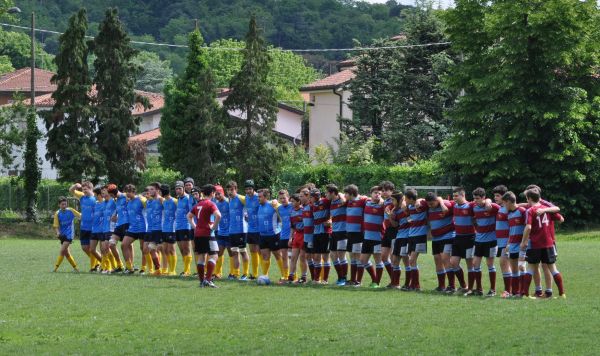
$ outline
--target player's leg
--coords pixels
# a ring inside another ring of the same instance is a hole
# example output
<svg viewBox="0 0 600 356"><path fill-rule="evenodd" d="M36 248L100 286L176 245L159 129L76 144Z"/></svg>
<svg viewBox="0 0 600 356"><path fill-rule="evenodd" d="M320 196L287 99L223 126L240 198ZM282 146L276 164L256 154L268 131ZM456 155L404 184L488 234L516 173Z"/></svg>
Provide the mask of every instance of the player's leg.
<svg viewBox="0 0 600 356"><path fill-rule="evenodd" d="M373 288L379 288L383 274L384 268L384 264L382 259L381 244L378 244L374 246L374 250L373 257L375 264L375 271L376 269L375 275L375 279L373 282L370 287Z"/></svg>
<svg viewBox="0 0 600 356"><path fill-rule="evenodd" d="M511 270L511 287L510 285L511 296L516 296L520 295L521 288L520 283L520 273L519 258L518 253L510 253L509 257L509 261Z"/></svg>
<svg viewBox="0 0 600 356"><path fill-rule="evenodd" d="M479 293L484 294L482 293L481 272L481 262L483 257L479 251L480 251L479 245L476 245L476 250L474 258L473 256L473 261L472 270L474 282L468 292L465 293L465 296L478 295Z"/></svg>
<svg viewBox="0 0 600 356"><path fill-rule="evenodd" d="M537 270L536 268L533 272L533 280L535 287L535 296L540 298L543 294L542 284L541 279L541 272L542 266L543 265L539 264Z"/></svg>
<svg viewBox="0 0 600 356"><path fill-rule="evenodd" d="M131 274L134 270L134 263L133 265L134 257L134 252L133 245L135 240L132 236L126 235L123 240L121 247L124 256L126 267L126 272Z"/></svg>
<svg viewBox="0 0 600 356"><path fill-rule="evenodd" d="M491 251L489 257L486 257L486 262L488 270L490 285L490 289L486 295L488 297L492 297L496 295L496 271L494 262L496 254L494 250L493 255Z"/></svg>
<svg viewBox="0 0 600 356"><path fill-rule="evenodd" d="M65 257L69 263L72 267L74 271L75 272L79 272L76 262L73 257L70 250L70 246L72 242L73 241L66 241L63 245L66 243L65 253Z"/></svg>
<svg viewBox="0 0 600 356"><path fill-rule="evenodd" d="M288 278L288 283L290 283L294 281L296 275L296 271L301 249L294 247L292 249L292 255L290 263L290 270Z"/></svg>
<svg viewBox="0 0 600 356"><path fill-rule="evenodd" d="M219 279L220 279L222 275L222 271L224 259L224 254L226 247L223 240L221 239L217 239L218 245L219 251L218 249L217 260L215 270L215 274L212 278Z"/></svg>
<svg viewBox="0 0 600 356"><path fill-rule="evenodd" d="M544 284L545 286L544 297L551 298L553 293L552 288L553 277L548 265L542 263L541 266L542 271L544 275Z"/></svg>
<svg viewBox="0 0 600 356"><path fill-rule="evenodd" d="M438 286L433 290L437 292L441 292L445 290L445 270L444 263L442 259L443 241L432 241L432 253L438 282Z"/></svg>
<svg viewBox="0 0 600 356"><path fill-rule="evenodd" d="M271 251L268 247L268 242L267 237L261 236L259 245L260 249L261 261L261 269L262 275L268 276L269 274L271 261L270 254L271 256Z"/></svg>
<svg viewBox="0 0 600 356"><path fill-rule="evenodd" d="M364 252L366 253L361 253L359 259L357 269L356 282L355 286L360 287L362 282L362 278L366 267L369 266L370 262L369 261L371 255L372 254ZM365 249L366 245L363 245L363 250ZM372 280L374 277L373 275Z"/></svg>
<svg viewBox="0 0 600 356"><path fill-rule="evenodd" d="M391 281L393 277L393 271L391 259L391 255L393 239L392 240L389 236L384 238L382 241L381 248L381 257L383 265ZM390 283L388 286L392 285Z"/></svg>
<svg viewBox="0 0 600 356"><path fill-rule="evenodd" d="M102 259L101 255L98 251L98 246L99 242L97 234L92 234L91 237L90 241L89 250L90 254L94 257L96 264L95 268L98 273L102 267Z"/></svg>
<svg viewBox="0 0 600 356"><path fill-rule="evenodd" d="M558 270L556 266L556 252L555 247L551 247L542 250L542 256L541 261L545 268L551 275L553 279L557 286L559 293L559 297L566 298L566 295L564 289L563 279L561 274ZM552 296L552 292L546 294L547 299Z"/></svg>
<svg viewBox="0 0 600 356"><path fill-rule="evenodd" d="M123 272L124 268L124 267L119 250L117 244L120 239L121 238L117 235L113 233L109 241L109 247L116 263L116 267L114 271L115 272Z"/></svg>
<svg viewBox="0 0 600 356"><path fill-rule="evenodd" d="M393 243L392 254L391 252L392 267L393 271L390 286L390 288L394 288L398 289L400 283L401 265L400 267L401 260L400 256L401 246L401 239L395 239Z"/></svg>
<svg viewBox="0 0 600 356"><path fill-rule="evenodd" d="M57 272L58 269L62 263L65 257L65 252L68 245L68 242L61 239L61 245L60 243L59 253L54 267L53 272Z"/></svg>
<svg viewBox="0 0 600 356"><path fill-rule="evenodd" d="M509 255L509 245L501 248L498 248L498 252L496 256L500 259L500 266L503 277L504 289L502 295L504 298L511 295L512 283L512 272L510 260Z"/></svg>

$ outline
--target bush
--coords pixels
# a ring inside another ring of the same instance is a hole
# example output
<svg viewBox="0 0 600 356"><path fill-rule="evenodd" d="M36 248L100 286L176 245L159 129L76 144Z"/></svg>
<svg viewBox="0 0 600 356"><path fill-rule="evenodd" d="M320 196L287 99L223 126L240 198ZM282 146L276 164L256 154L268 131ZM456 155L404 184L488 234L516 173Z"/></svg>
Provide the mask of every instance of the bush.
<svg viewBox="0 0 600 356"><path fill-rule="evenodd" d="M0 210L14 211L19 212L25 211L26 207L25 191L22 179L14 177L4 177L0 179ZM45 212L53 211L57 209L57 201L60 196L68 196L69 183L60 183L54 180L42 179L38 187L38 210Z"/></svg>
<svg viewBox="0 0 600 356"><path fill-rule="evenodd" d="M181 173L170 169L163 168L159 163L157 159L151 157L148 161L147 168L143 171L141 175L139 187L145 187L154 182L158 182L174 186L174 182L178 180L183 180ZM143 188L142 189L138 189L138 191L143 191Z"/></svg>

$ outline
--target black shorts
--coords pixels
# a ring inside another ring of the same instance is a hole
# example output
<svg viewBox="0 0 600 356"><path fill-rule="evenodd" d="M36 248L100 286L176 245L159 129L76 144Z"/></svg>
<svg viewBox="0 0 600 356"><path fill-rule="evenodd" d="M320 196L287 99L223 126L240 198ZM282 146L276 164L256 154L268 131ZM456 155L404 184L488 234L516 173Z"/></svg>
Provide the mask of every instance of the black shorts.
<svg viewBox="0 0 600 356"><path fill-rule="evenodd" d="M166 243L173 244L176 242L175 232L163 232L162 235L162 242Z"/></svg>
<svg viewBox="0 0 600 356"><path fill-rule="evenodd" d="M503 248L498 247L496 257L500 258L501 257L506 254L504 253L508 250L509 246L508 245L504 247L501 247Z"/></svg>
<svg viewBox="0 0 600 356"><path fill-rule="evenodd" d="M126 235L129 224L127 223L125 224L120 225L116 227L115 228L113 234L114 235L118 236L121 242L125 235Z"/></svg>
<svg viewBox="0 0 600 356"><path fill-rule="evenodd" d="M103 241L104 241L104 233L92 233L91 236L90 240Z"/></svg>
<svg viewBox="0 0 600 356"><path fill-rule="evenodd" d="M386 229L383 237L381 246L387 248L391 248L394 240L395 240L398 231L397 227L388 226Z"/></svg>
<svg viewBox="0 0 600 356"><path fill-rule="evenodd" d="M332 251L346 251L347 247L348 237L347 238L347 233L342 231L337 231L339 232L332 232L331 238L330 249Z"/></svg>
<svg viewBox="0 0 600 356"><path fill-rule="evenodd" d="M189 241L193 239L193 230L191 229L184 229L180 230L176 230L175 233L175 238L177 242L182 241Z"/></svg>
<svg viewBox="0 0 600 356"><path fill-rule="evenodd" d="M80 230L80 241L81 245L88 245L90 244L90 240L92 236L92 235L91 231L87 230Z"/></svg>
<svg viewBox="0 0 600 356"><path fill-rule="evenodd" d="M371 240L365 239L362 244L362 248L361 253L364 254L376 254L381 253L381 241Z"/></svg>
<svg viewBox="0 0 600 356"><path fill-rule="evenodd" d="M456 235L453 241L452 252L452 256L470 259L473 257L473 251L475 235Z"/></svg>
<svg viewBox="0 0 600 356"><path fill-rule="evenodd" d="M326 233L322 233L320 234L316 234L314 235L313 246L313 253L320 254L324 254L329 253L330 236Z"/></svg>
<svg viewBox="0 0 600 356"><path fill-rule="evenodd" d="M127 231L126 234L126 236L133 238L135 240L144 240L146 236L146 233L144 232L133 232Z"/></svg>
<svg viewBox="0 0 600 356"><path fill-rule="evenodd" d="M149 237L144 241L147 242L152 242L156 244L158 244L162 243L163 234L162 231L154 230L156 231L152 231L149 233Z"/></svg>
<svg viewBox="0 0 600 356"><path fill-rule="evenodd" d="M290 240L289 239L281 239L281 238L277 241L277 245L278 249L286 249L290 248L288 246ZM286 256L281 256L284 257Z"/></svg>
<svg viewBox="0 0 600 356"><path fill-rule="evenodd" d="M260 243L260 234L258 233L247 233L246 236L246 241L248 244L252 244L259 245Z"/></svg>
<svg viewBox="0 0 600 356"><path fill-rule="evenodd" d="M540 262L544 264L554 264L556 261L556 252L555 247L548 247L550 248L528 249L526 252L526 261L531 264L539 264Z"/></svg>
<svg viewBox="0 0 600 356"><path fill-rule="evenodd" d="M259 243L259 248L262 249L268 249L272 251L277 251L279 248L278 244L279 238L279 234L275 234L277 235L260 236Z"/></svg>
<svg viewBox="0 0 600 356"><path fill-rule="evenodd" d="M408 246L408 250L409 254L413 252L424 253L428 252L427 251L427 236L425 235L420 235L422 236L409 237Z"/></svg>
<svg viewBox="0 0 600 356"><path fill-rule="evenodd" d="M194 252L197 254L202 254L217 255L219 250L218 244L214 236L201 236L199 237L194 237Z"/></svg>
<svg viewBox="0 0 600 356"><path fill-rule="evenodd" d="M231 234L229 235L231 247L246 248L246 242L245 237L243 233L240 233L236 234Z"/></svg>
<svg viewBox="0 0 600 356"><path fill-rule="evenodd" d="M432 242L432 253L433 255L437 255L443 253L449 254L450 255L452 253L453 239L443 239L445 240L433 241Z"/></svg>
<svg viewBox="0 0 600 356"><path fill-rule="evenodd" d="M313 244L312 242L308 242L304 241L304 246L303 248L306 253L311 254L313 251Z"/></svg>
<svg viewBox="0 0 600 356"><path fill-rule="evenodd" d="M58 236L58 238L60 241L61 246L64 242L68 242L69 244L72 243L72 237L71 239L66 236L61 234L61 235Z"/></svg>
<svg viewBox="0 0 600 356"><path fill-rule="evenodd" d="M347 252L352 252L352 247L354 244L358 244L363 243L364 239L364 234L361 232L347 232L348 243L347 244Z"/></svg>
<svg viewBox="0 0 600 356"><path fill-rule="evenodd" d="M475 242L474 256L478 257L482 257L491 258L495 257L497 253L497 241L493 240L495 241L483 242Z"/></svg>
<svg viewBox="0 0 600 356"><path fill-rule="evenodd" d="M394 241L392 254L397 257L404 256L408 256L408 238L396 238Z"/></svg>

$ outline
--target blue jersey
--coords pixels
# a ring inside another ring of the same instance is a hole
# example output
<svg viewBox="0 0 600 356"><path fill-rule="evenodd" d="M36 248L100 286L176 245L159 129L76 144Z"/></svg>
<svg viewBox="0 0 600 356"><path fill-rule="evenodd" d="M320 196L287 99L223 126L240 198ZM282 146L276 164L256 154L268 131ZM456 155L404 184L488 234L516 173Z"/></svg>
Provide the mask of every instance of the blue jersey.
<svg viewBox="0 0 600 356"><path fill-rule="evenodd" d="M95 206L94 204L93 216L92 233L102 233L103 231L104 215L104 211L105 205L104 201L96 201Z"/></svg>
<svg viewBox="0 0 600 356"><path fill-rule="evenodd" d="M410 204L408 205L408 209L410 218L409 237L413 237L426 236L428 232L427 218L427 214L428 206L425 200L421 200L418 206Z"/></svg>
<svg viewBox="0 0 600 356"><path fill-rule="evenodd" d="M162 231L165 232L175 232L175 216L178 204L178 200L174 198L170 197L169 199L164 199L163 202Z"/></svg>
<svg viewBox="0 0 600 356"><path fill-rule="evenodd" d="M292 204L288 203L287 205L280 205L278 210L281 221L281 227L280 240L287 240L291 238L291 215L293 208Z"/></svg>
<svg viewBox="0 0 600 356"><path fill-rule="evenodd" d="M177 198L178 200L177 206L175 214L175 230L190 230L191 228L187 219L187 215L191 209L190 208L190 196L184 193L184 195Z"/></svg>
<svg viewBox="0 0 600 356"><path fill-rule="evenodd" d="M480 206L476 204L473 207L473 211L476 223L477 224L475 228L476 232L475 241L478 242L489 242L496 241L496 235L495 231L496 223L496 215L498 212L500 207L496 204L492 203L492 208L486 211L485 206Z"/></svg>
<svg viewBox="0 0 600 356"><path fill-rule="evenodd" d="M434 208L429 208L428 213L428 218L431 230L432 241L438 241L452 239L456 236L455 235L453 220L453 212L452 205L448 202L444 200L444 203L448 209L447 212L444 213L441 206Z"/></svg>
<svg viewBox="0 0 600 356"><path fill-rule="evenodd" d="M146 204L148 225L148 231L162 231L162 216L163 208L162 204L158 198L154 199L148 199Z"/></svg>
<svg viewBox="0 0 600 356"><path fill-rule="evenodd" d="M219 223L218 230L218 235L223 236L229 236L230 215L229 202L226 198L221 201L216 200L215 202L218 209L221 214L221 219Z"/></svg>
<svg viewBox="0 0 600 356"><path fill-rule="evenodd" d="M87 231L91 231L93 223L93 213L96 202L96 198L94 196L90 196L82 195L79 199L80 203L81 217L80 226L80 230Z"/></svg>
<svg viewBox="0 0 600 356"><path fill-rule="evenodd" d="M332 232L346 232L346 204L340 199L336 199L330 202L330 215L332 222Z"/></svg>
<svg viewBox="0 0 600 356"><path fill-rule="evenodd" d="M246 203L245 207L247 212L248 218L248 225L247 229L248 233L255 233L259 232L258 211L259 205L258 194L253 194L255 195L245 197L245 201Z"/></svg>
<svg viewBox="0 0 600 356"><path fill-rule="evenodd" d="M365 204L364 213L364 240L381 241L382 239L383 232L384 210L384 202L376 203L369 201Z"/></svg>
<svg viewBox="0 0 600 356"><path fill-rule="evenodd" d="M121 194L117 197L116 202L117 221L116 226L120 226L129 223L127 205L127 199L125 194Z"/></svg>
<svg viewBox="0 0 600 356"><path fill-rule="evenodd" d="M304 238L304 242L311 243L313 242L314 232L314 222L312 204L307 204L302 208L303 226Z"/></svg>
<svg viewBox="0 0 600 356"><path fill-rule="evenodd" d="M366 198L357 197L357 198L347 201L346 206L346 232L363 232L363 220L364 210L367 200Z"/></svg>
<svg viewBox="0 0 600 356"><path fill-rule="evenodd" d="M263 204L259 204L257 218L258 216L259 232L261 236L271 236L275 235L280 232L278 225L278 218L277 209L272 206L270 202L267 202Z"/></svg>
<svg viewBox="0 0 600 356"><path fill-rule="evenodd" d="M496 231L497 245L499 249L506 247L508 243L509 235L509 231L508 212L507 207L501 206L498 211L496 218Z"/></svg>
<svg viewBox="0 0 600 356"><path fill-rule="evenodd" d="M145 209L146 199L140 196L136 196L128 202L127 207L128 211L129 223L128 231L134 233L143 233L147 231L146 219L144 215L145 213Z"/></svg>
<svg viewBox="0 0 600 356"><path fill-rule="evenodd" d="M114 226L112 221L111 220L112 216L116 214L116 204L114 199L110 198L103 203L105 204L104 211L103 230L104 234L112 231L111 226Z"/></svg>
<svg viewBox="0 0 600 356"><path fill-rule="evenodd" d="M76 217L79 218L81 215L75 210L71 208L67 208L64 210L60 209L54 213L54 221L53 226L58 229L60 234L65 236L69 240L73 240L73 234L74 226L73 222Z"/></svg>
<svg viewBox="0 0 600 356"><path fill-rule="evenodd" d="M236 195L235 197L229 199L229 230L228 230L230 234L240 234L244 233L244 207L245 197L240 195Z"/></svg>

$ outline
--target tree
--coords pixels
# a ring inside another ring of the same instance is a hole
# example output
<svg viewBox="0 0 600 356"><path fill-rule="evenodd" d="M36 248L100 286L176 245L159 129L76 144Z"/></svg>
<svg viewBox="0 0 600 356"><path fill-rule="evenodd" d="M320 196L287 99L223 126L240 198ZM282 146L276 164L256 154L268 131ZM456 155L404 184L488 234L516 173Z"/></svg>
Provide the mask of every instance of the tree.
<svg viewBox="0 0 600 356"><path fill-rule="evenodd" d="M20 100L12 105L6 106L0 108L0 158L2 167L7 168L11 168L16 157L17 149L24 143L24 131L22 130L21 123L15 118L25 118L28 113L27 107Z"/></svg>
<svg viewBox="0 0 600 356"><path fill-rule="evenodd" d="M31 66L31 39L29 35L25 33L6 31L0 30L0 56L5 56L9 57L13 66L18 69ZM43 48L36 42L36 68L39 68L52 71L56 69L53 59L53 56L45 52Z"/></svg>
<svg viewBox="0 0 600 356"><path fill-rule="evenodd" d="M123 184L135 181L137 174L132 153L128 143L129 136L137 131L140 119L132 116L131 109L137 101L143 99L136 96L134 89L136 78L141 69L132 62L138 52L131 47L130 40L118 16L116 8L111 8L106 11L105 17L100 25L98 34L90 44L96 56L94 64L96 73L93 82L96 86L97 94L95 102L94 112L98 127L96 135L99 149L105 161L106 173L109 180L118 184ZM143 104L147 106L147 99Z"/></svg>
<svg viewBox="0 0 600 356"><path fill-rule="evenodd" d="M232 92L224 102L224 108L228 111L240 111L244 119L233 128L232 135L235 143L232 158L233 162L241 178L252 178L261 183L268 182L276 170L281 159L281 151L278 138L273 131L277 117L278 105L273 88L268 82L268 77L271 61L264 39L260 35L256 22L256 18L252 16L245 40L246 44L242 52L244 60L241 69L233 78L230 85Z"/></svg>
<svg viewBox="0 0 600 356"><path fill-rule="evenodd" d="M189 34L189 50L186 69L182 75L177 77L174 83L168 83L165 92L165 105L160 123L161 136L159 146L162 166L179 171L185 175L194 177L200 182L214 182L225 173L226 165L226 133L225 126L228 120L226 114L220 107L216 100L217 91L212 73L207 60L208 52L203 46L203 41L200 31L197 29Z"/></svg>
<svg viewBox="0 0 600 356"><path fill-rule="evenodd" d="M1 55L0 58L0 75L14 71L14 67L13 67L9 57L4 55Z"/></svg>
<svg viewBox="0 0 600 356"><path fill-rule="evenodd" d="M537 184L544 189L544 196L560 204L573 223L587 223L599 220L595 210L600 208L598 188L600 181L600 89L598 64L600 56L600 11L594 2L579 2L566 0L528 1L513 2L499 1L491 2L457 1L455 9L449 11L446 17L449 37L455 49L464 55L464 61L453 66L448 84L451 88L463 91L454 108L448 113L453 122L452 135L441 157L448 172L453 172L456 183L490 186L501 183L518 192L530 184Z"/></svg>
<svg viewBox="0 0 600 356"><path fill-rule="evenodd" d="M88 47L85 37L87 29L86 9L82 9L70 18L68 27L59 40L59 52L56 58L57 72L52 78L52 82L57 85L57 90L51 95L55 102L53 109L43 114L48 132L47 151L46 157L59 172L60 180L72 182L80 180L84 177L95 181L105 173L103 166L104 159L97 146L95 136L97 129L97 123L93 116L93 112L89 95L91 87L91 80L88 67Z"/></svg>
<svg viewBox="0 0 600 356"><path fill-rule="evenodd" d="M37 213L38 187L41 176L40 167L41 163L37 151L37 142L42 136L37 126L37 115L33 107L30 107L27 113L26 118L25 144L24 161L24 179L26 204L26 220L32 222L37 222L38 218Z"/></svg>
<svg viewBox="0 0 600 356"><path fill-rule="evenodd" d="M172 78L173 74L169 60L162 61L157 53L142 51L134 58L133 63L142 68L135 85L135 89L151 92L162 93L167 82Z"/></svg>

